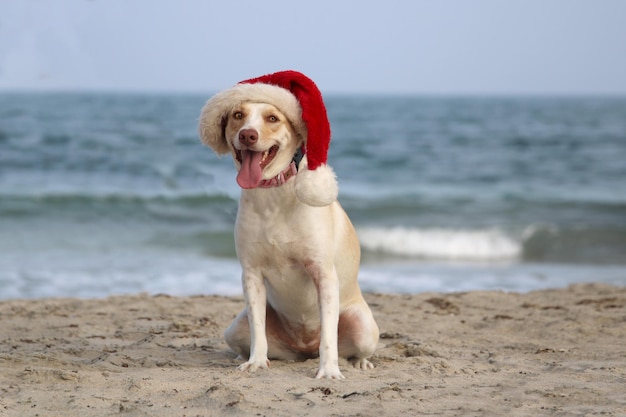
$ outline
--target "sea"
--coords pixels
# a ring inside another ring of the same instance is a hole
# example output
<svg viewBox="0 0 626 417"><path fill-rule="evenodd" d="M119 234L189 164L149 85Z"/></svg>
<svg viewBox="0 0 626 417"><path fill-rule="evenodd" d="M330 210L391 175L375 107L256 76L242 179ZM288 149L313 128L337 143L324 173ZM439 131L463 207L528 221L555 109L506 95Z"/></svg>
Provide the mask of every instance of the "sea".
<svg viewBox="0 0 626 417"><path fill-rule="evenodd" d="M626 97L474 96L397 96L331 95L324 97L333 131L328 161L338 175L341 202L358 231L363 253L359 279L363 291L390 293L448 292L491 290L525 292L586 282L626 285ZM59 297L98 297L137 293L183 295L210 294L230 295L241 294L241 269L234 250L233 230L240 192L231 158L219 158L198 140L197 125L201 108L211 94L101 93L5 93L0 93L0 299Z"/></svg>

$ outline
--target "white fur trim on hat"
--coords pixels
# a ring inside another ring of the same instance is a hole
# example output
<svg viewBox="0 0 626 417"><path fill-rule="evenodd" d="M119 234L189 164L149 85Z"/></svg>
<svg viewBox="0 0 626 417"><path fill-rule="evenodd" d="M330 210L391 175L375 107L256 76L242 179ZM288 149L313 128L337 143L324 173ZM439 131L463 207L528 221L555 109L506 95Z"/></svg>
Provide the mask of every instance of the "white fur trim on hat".
<svg viewBox="0 0 626 417"><path fill-rule="evenodd" d="M217 94L207 101L201 112L199 124L199 131L202 141L220 155L228 153L230 149L225 137L225 123L228 116L235 108L245 102L256 102L272 104L287 117L298 134L306 141L307 130L301 116L302 111L299 102L291 92L283 88L268 84L256 83L258 84L238 84L231 88Z"/></svg>
<svg viewBox="0 0 626 417"><path fill-rule="evenodd" d="M321 165L316 169L312 171L308 170L305 163L301 163L299 171L295 179L295 192L297 197L301 202L310 206L320 207L329 205L337 199L338 195L338 186L335 174L332 168L325 164Z"/></svg>

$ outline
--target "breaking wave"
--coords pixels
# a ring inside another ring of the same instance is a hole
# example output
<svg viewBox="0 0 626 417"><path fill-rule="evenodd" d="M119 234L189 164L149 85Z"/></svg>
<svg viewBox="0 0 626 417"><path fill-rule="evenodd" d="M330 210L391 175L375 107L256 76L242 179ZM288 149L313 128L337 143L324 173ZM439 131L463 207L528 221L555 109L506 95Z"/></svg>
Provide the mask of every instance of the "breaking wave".
<svg viewBox="0 0 626 417"><path fill-rule="evenodd" d="M363 228L358 231L361 242L362 248L367 251L427 259L460 260L488 261L507 260L514 260L522 257L523 243L514 239L498 229L474 230L424 229L397 227L391 228Z"/></svg>

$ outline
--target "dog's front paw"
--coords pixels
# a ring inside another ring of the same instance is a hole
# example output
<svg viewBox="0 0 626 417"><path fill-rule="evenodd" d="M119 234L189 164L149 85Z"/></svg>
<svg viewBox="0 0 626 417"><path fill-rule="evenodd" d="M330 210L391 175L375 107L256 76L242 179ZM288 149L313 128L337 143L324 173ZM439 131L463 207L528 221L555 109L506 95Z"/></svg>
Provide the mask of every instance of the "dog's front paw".
<svg viewBox="0 0 626 417"><path fill-rule="evenodd" d="M346 378L342 374L337 366L327 366L325 367L320 367L316 375L315 379L328 379L341 380Z"/></svg>
<svg viewBox="0 0 626 417"><path fill-rule="evenodd" d="M350 361L354 367L363 370L372 369L375 367L374 366L368 359L364 358L354 358L350 360Z"/></svg>
<svg viewBox="0 0 626 417"><path fill-rule="evenodd" d="M267 359L258 361L250 359L246 362L238 366L239 371L246 371L253 372L259 369L268 369L270 366L270 361Z"/></svg>

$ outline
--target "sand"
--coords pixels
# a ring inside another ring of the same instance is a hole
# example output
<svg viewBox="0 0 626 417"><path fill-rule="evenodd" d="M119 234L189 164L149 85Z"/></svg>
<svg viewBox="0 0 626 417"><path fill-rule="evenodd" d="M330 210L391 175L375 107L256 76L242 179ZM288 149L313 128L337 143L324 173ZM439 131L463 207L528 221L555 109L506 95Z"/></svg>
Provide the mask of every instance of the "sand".
<svg viewBox="0 0 626 417"><path fill-rule="evenodd" d="M216 296L178 297L145 294L94 299L13 300L0 302L0 416L211 416L234 415L267 416L404 416L423 415L452 416L626 415L626 288L587 283L562 289L526 293L480 292L403 295L370 294L366 295L381 329L381 341L372 361L377 368L367 371L354 369L344 360L341 365L346 381L314 380L318 360L299 362L272 361L271 370L246 373L235 369L239 362L223 341L222 332L243 305L242 299Z"/></svg>

